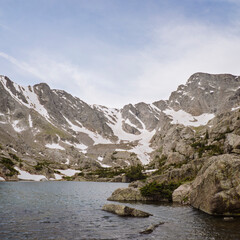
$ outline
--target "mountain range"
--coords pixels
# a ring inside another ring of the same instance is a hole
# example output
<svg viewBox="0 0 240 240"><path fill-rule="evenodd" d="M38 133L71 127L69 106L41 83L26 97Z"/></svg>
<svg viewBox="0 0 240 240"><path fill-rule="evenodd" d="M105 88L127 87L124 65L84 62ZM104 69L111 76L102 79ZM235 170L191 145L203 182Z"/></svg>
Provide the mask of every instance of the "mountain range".
<svg viewBox="0 0 240 240"><path fill-rule="evenodd" d="M169 162L175 162L174 157L181 160L189 150L189 144L182 138L188 134L193 137L196 131L207 124L209 131L218 123L219 116L236 111L240 108L240 77L229 74L217 74L195 73L187 80L186 84L179 86L176 91L172 92L168 100L160 100L149 104L144 102L126 105L120 109L112 108L95 104L91 105L72 95L62 90L51 89L46 83L26 87L18 85L5 76L0 76L0 177L9 180L17 180L19 171L35 174L38 166L51 165L53 169L71 169L79 172L83 169L92 169L116 167L126 167L139 164L148 165L153 163L160 148L163 154L169 156ZM46 169L40 173L48 179L57 179L60 175ZM180 138L177 138L179 130L182 132Z"/></svg>

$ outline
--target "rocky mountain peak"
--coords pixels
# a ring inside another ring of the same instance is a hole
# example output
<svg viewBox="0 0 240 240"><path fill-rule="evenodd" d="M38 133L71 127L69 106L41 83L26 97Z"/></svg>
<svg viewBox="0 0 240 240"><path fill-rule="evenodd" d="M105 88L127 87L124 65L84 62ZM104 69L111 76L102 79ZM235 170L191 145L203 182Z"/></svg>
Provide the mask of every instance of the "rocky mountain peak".
<svg viewBox="0 0 240 240"><path fill-rule="evenodd" d="M62 90L51 89L47 84L41 83L33 86L23 87L13 82L5 76L0 76L0 144L4 146L11 140L14 149L24 156L29 156L33 159L46 159L60 163L66 162L72 166L84 167L103 166L126 166L139 163L146 164L150 162L152 153L157 145L152 144L154 137L156 140L160 132L167 134L170 126L195 127L206 124L218 114L225 111L238 108L240 100L240 78L229 74L214 75L202 73L196 73L191 76L186 84L181 85L173 92L168 100L162 100L149 104L142 102L135 104L129 104L120 109L110 108L99 105L90 105Z"/></svg>
<svg viewBox="0 0 240 240"><path fill-rule="evenodd" d="M233 106L238 104L238 101L233 99L237 91L240 87L240 78L236 76L229 74L213 74L199 73L195 73L190 77L185 85L180 85L177 90L172 93L169 99L169 106L175 110L183 110L195 116L198 116L204 113L212 113L217 114L225 111L229 109L229 106ZM231 99L231 103L229 103Z"/></svg>

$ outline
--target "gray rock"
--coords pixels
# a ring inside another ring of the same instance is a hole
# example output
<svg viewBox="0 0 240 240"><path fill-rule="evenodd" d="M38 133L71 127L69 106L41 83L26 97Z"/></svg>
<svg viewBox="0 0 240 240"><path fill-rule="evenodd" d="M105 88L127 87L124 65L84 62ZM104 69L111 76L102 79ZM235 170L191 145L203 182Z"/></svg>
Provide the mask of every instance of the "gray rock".
<svg viewBox="0 0 240 240"><path fill-rule="evenodd" d="M190 202L189 196L191 189L191 183L186 183L180 186L175 190L174 191L172 195L172 201L178 203L185 204L189 204Z"/></svg>
<svg viewBox="0 0 240 240"><path fill-rule="evenodd" d="M124 216L139 217L147 217L152 216L152 215L146 212L144 212L140 210L134 209L136 208L131 208L127 206L121 205L111 204L107 204L103 206L102 210L116 214L120 216Z"/></svg>
<svg viewBox="0 0 240 240"><path fill-rule="evenodd" d="M226 140L225 143L225 147L227 147L227 149L232 149L230 150L234 149L239 150L240 148L240 136L236 134L230 133L231 134L227 134Z"/></svg>
<svg viewBox="0 0 240 240"><path fill-rule="evenodd" d="M234 221L234 218L232 217L224 217L223 220L228 222L229 221Z"/></svg>
<svg viewBox="0 0 240 240"><path fill-rule="evenodd" d="M151 225L145 229L145 230L140 232L140 234L149 234L153 232L157 227L164 224L164 222L159 222L161 223Z"/></svg>
<svg viewBox="0 0 240 240"><path fill-rule="evenodd" d="M221 156L212 157L205 163L195 179L192 184L192 189L190 195L190 203L193 207L201 210L209 214L215 215L234 216L234 215L239 216L240 212L240 157L228 154L220 155Z"/></svg>
<svg viewBox="0 0 240 240"><path fill-rule="evenodd" d="M136 188L128 187L130 188L122 188L116 189L108 199L110 201L144 201L148 200L147 198L142 196L140 190Z"/></svg>

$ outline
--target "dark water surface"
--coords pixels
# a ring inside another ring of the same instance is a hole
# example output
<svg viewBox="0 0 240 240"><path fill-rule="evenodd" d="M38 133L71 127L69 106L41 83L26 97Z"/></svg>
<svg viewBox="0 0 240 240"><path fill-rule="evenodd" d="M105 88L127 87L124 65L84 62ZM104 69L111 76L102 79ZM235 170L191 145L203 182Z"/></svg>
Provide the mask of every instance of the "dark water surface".
<svg viewBox="0 0 240 240"><path fill-rule="evenodd" d="M115 189L121 187L126 187L126 184L116 183L71 182L8 182L4 183L0 183L0 240L11 239L17 240L26 239L113 239L117 240L122 239L169 239L173 240L208 239L217 239L236 240L240 239L240 218L231 222L226 222L221 218L214 218L189 207L185 207L169 205L143 204L137 203L127 205L152 213L154 216L147 218L138 218L120 217L110 213L102 211L101 208L107 202L106 200ZM160 222L166 222L149 235L142 235L138 233L150 225L159 223Z"/></svg>

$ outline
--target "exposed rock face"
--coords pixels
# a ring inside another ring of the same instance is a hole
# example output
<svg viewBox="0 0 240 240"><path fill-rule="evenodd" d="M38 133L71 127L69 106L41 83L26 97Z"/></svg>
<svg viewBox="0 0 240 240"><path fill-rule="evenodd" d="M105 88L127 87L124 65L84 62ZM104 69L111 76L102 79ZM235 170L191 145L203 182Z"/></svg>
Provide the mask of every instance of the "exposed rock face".
<svg viewBox="0 0 240 240"><path fill-rule="evenodd" d="M235 104L239 104L239 94L240 78L229 74L217 74L195 73L190 77L185 85L180 85L177 90L172 93L169 99L169 106L176 110L183 110L196 116L206 112L211 113L220 113L225 111L229 111Z"/></svg>
<svg viewBox="0 0 240 240"><path fill-rule="evenodd" d="M143 212L143 211L128 207L128 206L112 204L107 204L103 206L102 210L109 212L114 213L120 216L124 216L139 217L147 217L152 216L152 215L146 212Z"/></svg>
<svg viewBox="0 0 240 240"><path fill-rule="evenodd" d="M147 198L142 196L140 190L136 188L128 187L130 188L122 188L116 189L108 199L108 200L113 201L144 201L148 200Z"/></svg>
<svg viewBox="0 0 240 240"><path fill-rule="evenodd" d="M180 186L175 190L174 191L172 195L172 201L177 203L184 204L189 204L190 202L189 196L191 188L191 183L188 183L184 184Z"/></svg>
<svg viewBox="0 0 240 240"><path fill-rule="evenodd" d="M192 184L192 189L190 195L190 202L192 206L205 212L214 215L240 215L240 158L237 156L226 154L210 158L203 166L198 175Z"/></svg>
<svg viewBox="0 0 240 240"><path fill-rule="evenodd" d="M225 147L227 152L231 152L240 153L240 136L235 134L230 133L232 134L227 134L226 140L225 143Z"/></svg>

